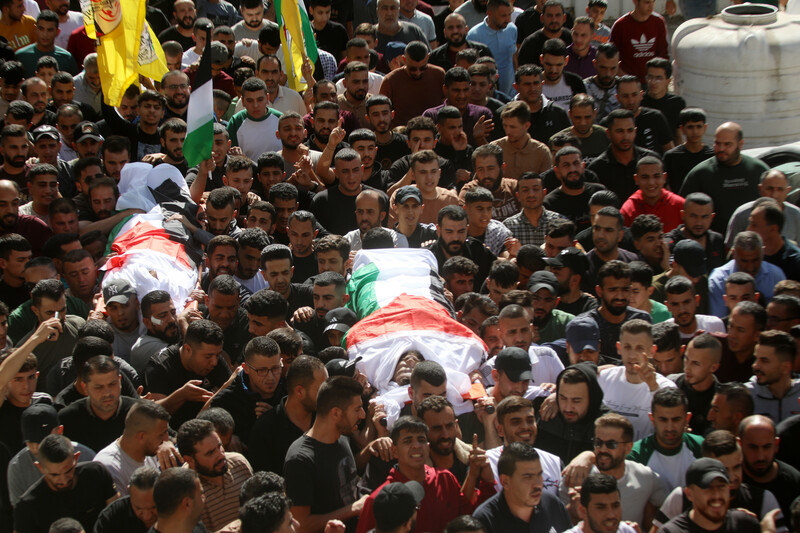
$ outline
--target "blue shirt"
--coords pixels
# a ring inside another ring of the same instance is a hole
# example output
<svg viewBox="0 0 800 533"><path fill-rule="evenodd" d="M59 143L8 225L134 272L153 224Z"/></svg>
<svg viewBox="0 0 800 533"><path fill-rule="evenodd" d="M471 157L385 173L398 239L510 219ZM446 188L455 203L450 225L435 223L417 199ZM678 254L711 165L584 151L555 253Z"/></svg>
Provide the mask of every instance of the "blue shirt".
<svg viewBox="0 0 800 533"><path fill-rule="evenodd" d="M713 270L709 276L708 282L709 296L709 308L710 314L722 318L728 315L728 311L724 302L723 295L725 292L725 281L732 272L739 272L734 259ZM765 261L763 261L759 270L755 277L756 290L768 301L773 297L775 284L787 278L780 268Z"/></svg>
<svg viewBox="0 0 800 533"><path fill-rule="evenodd" d="M513 87L514 79L514 73L513 56L516 51L517 29L513 23L509 23L507 27L501 30L494 30L488 26L486 17L483 22L469 30L467 39L479 42L488 46L497 64L499 79L499 90L513 96L516 92Z"/></svg>

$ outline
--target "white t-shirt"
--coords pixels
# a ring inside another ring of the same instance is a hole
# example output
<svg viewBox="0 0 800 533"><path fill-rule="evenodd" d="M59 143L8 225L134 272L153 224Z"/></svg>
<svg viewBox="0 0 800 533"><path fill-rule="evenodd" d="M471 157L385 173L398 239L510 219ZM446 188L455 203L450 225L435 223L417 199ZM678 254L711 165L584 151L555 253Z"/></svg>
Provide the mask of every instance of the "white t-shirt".
<svg viewBox="0 0 800 533"><path fill-rule="evenodd" d="M572 96L573 95L572 90L565 80L565 78L562 74L560 81L554 85L543 84L543 94L547 96L547 98L566 111L569 111L569 103Z"/></svg>
<svg viewBox="0 0 800 533"><path fill-rule="evenodd" d="M67 48L69 38L72 32L79 27L84 25L83 15L81 13L73 11L68 11L67 16L68 20L65 22L60 22L59 25L60 33L55 39L55 44L65 49Z"/></svg>
<svg viewBox="0 0 800 533"><path fill-rule="evenodd" d="M599 375L598 382L604 394L603 403L613 411L627 418L632 423L634 430L634 441L639 440L653 433L653 426L648 417L651 407L653 393L646 383L632 384L627 379L624 365L603 370ZM657 373L656 378L659 388L672 387L676 386L672 381Z"/></svg>
<svg viewBox="0 0 800 533"><path fill-rule="evenodd" d="M531 359L532 369L532 376L531 383L538 386L544 383L556 383L558 375L564 370L563 364L555 352L555 351L548 347L535 345L530 345L528 352ZM484 377L488 377L488 381L485 385L493 385L494 381L491 378L491 370L494 369L495 358L492 358L481 367L481 372Z"/></svg>
<svg viewBox="0 0 800 533"><path fill-rule="evenodd" d="M723 321L718 317L710 315L705 315L697 314L695 316L697 323L697 330L701 330L710 333L714 332L723 334L727 332ZM681 341L688 341L695 336L692 334L688 335L681 332ZM670 318L665 322L670 323L674 323L674 318Z"/></svg>
<svg viewBox="0 0 800 533"><path fill-rule="evenodd" d="M369 84L368 93L375 95L379 94L381 84L384 78L380 73L369 71ZM343 83L343 78L337 81L335 85L336 86L337 94L344 94L345 90Z"/></svg>
<svg viewBox="0 0 800 533"><path fill-rule="evenodd" d="M559 457L555 455L537 448L535 448L539 455L541 464L543 471L544 489L556 496L560 496L561 484L561 473L564 467L563 463ZM495 487L498 492L502 489L497 468L498 461L505 446L500 446L486 451L486 456L492 470L495 480Z"/></svg>
<svg viewBox="0 0 800 533"><path fill-rule="evenodd" d="M620 521L619 525L616 533L636 533L636 530L624 522ZM575 526L562 533L586 533L583 528L583 520Z"/></svg>
<svg viewBox="0 0 800 533"><path fill-rule="evenodd" d="M252 278L246 280L238 277L239 276L234 276L234 279L249 290L254 294L262 289L267 289L269 286L268 282L264 279L260 269Z"/></svg>

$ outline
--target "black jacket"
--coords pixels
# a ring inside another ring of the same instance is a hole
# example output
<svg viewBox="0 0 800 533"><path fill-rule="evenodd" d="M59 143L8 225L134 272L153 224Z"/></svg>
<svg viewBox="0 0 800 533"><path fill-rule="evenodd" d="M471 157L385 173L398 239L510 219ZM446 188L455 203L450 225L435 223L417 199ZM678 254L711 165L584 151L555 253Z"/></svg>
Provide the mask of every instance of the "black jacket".
<svg viewBox="0 0 800 533"><path fill-rule="evenodd" d="M235 421L234 433L238 436L243 443L249 442L250 432L257 419L255 414L256 402L266 402L274 407L279 403L281 398L285 395L285 388L283 381L279 382L277 389L270 399L264 399L249 386L249 378L243 370L227 388L223 389L212 399L211 406L223 408L231 414Z"/></svg>
<svg viewBox="0 0 800 533"><path fill-rule="evenodd" d="M570 366L558 375L556 394L558 394L561 383L561 377L566 370L573 369L577 370L584 374L588 380L589 396L589 407L585 416L576 423L568 423L559 411L556 417L548 421L538 421L538 434L536 440L537 447L557 455L567 464L576 456L583 451L592 450L595 436L594 427L595 419L609 411L603 404L603 392L597 381L597 367L593 363L585 362Z"/></svg>
<svg viewBox="0 0 800 533"><path fill-rule="evenodd" d="M445 43L432 51L429 57L429 63L440 67L447 71L455 65L449 59L448 51L449 43L445 42ZM485 56L492 57L489 47L482 43L468 40L466 43L468 48L476 49L479 57L483 57Z"/></svg>

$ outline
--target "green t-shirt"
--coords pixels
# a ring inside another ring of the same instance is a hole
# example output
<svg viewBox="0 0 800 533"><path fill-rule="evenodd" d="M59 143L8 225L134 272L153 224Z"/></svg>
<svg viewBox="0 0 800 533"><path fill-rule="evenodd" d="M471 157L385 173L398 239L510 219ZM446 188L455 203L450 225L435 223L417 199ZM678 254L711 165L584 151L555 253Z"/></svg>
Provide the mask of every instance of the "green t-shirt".
<svg viewBox="0 0 800 533"><path fill-rule="evenodd" d="M673 317L665 305L661 303L654 300L650 300L651 306L651 310L650 314L652 319L652 323L655 324L668 320Z"/></svg>
<svg viewBox="0 0 800 533"><path fill-rule="evenodd" d="M559 339L565 338L565 330L566 326L575 316L558 309L553 309L552 315L546 325L538 329L539 335L539 344L543 343L552 342Z"/></svg>

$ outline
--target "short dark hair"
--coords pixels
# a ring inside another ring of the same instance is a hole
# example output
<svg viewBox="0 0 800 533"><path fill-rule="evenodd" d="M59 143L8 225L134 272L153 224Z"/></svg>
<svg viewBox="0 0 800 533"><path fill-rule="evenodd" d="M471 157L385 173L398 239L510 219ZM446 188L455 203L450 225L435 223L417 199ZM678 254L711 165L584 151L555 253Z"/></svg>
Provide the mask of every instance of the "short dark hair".
<svg viewBox="0 0 800 533"><path fill-rule="evenodd" d="M444 533L476 533L485 531L485 527L481 521L469 515L462 515L451 520L445 527Z"/></svg>
<svg viewBox="0 0 800 533"><path fill-rule="evenodd" d="M634 240L638 240L648 233L656 232L660 234L663 232L663 225L660 218L651 214L641 214L634 219L631 225L631 232Z"/></svg>
<svg viewBox="0 0 800 533"><path fill-rule="evenodd" d="M290 394L297 385L308 388L314 380L314 374L319 371L324 370L324 365L318 358L306 355L299 355L290 364L286 374L286 387Z"/></svg>
<svg viewBox="0 0 800 533"><path fill-rule="evenodd" d="M610 494L615 492L619 492L617 481L614 477L608 474L599 472L595 472L588 475L584 480L581 486L580 497L581 505L585 507L589 506L592 494Z"/></svg>
<svg viewBox="0 0 800 533"><path fill-rule="evenodd" d="M463 221L468 219L467 214L463 207L456 205L448 205L439 210L437 222L440 226L445 218L455 221Z"/></svg>
<svg viewBox="0 0 800 533"><path fill-rule="evenodd" d="M150 318L152 305L155 304L165 303L171 301L171 297L169 293L163 290L155 290L146 294L141 301L141 313L144 318Z"/></svg>
<svg viewBox="0 0 800 533"><path fill-rule="evenodd" d="M271 338L264 336L260 336L250 340L245 347L244 352L244 357L245 361L252 362L255 356L272 357L280 355L280 349L277 343Z"/></svg>
<svg viewBox="0 0 800 533"><path fill-rule="evenodd" d="M10 256L12 251L24 252L33 250L32 249L31 245L27 239L16 233L10 233L0 238L0 258L7 260Z"/></svg>
<svg viewBox="0 0 800 533"><path fill-rule="evenodd" d="M678 119L678 124L682 126L690 122L699 122L706 123L707 118L705 113L703 109L695 107L687 107L680 111Z"/></svg>
<svg viewBox="0 0 800 533"><path fill-rule="evenodd" d="M245 505L249 501L260 496L273 492L285 492L285 479L279 474L272 472L259 471L254 473L252 476L245 480L240 489L239 500L240 507Z"/></svg>
<svg viewBox="0 0 800 533"><path fill-rule="evenodd" d="M55 301L57 301L65 295L66 289L59 279L45 279L39 281L35 286L31 292L32 306L40 307L44 298Z"/></svg>
<svg viewBox="0 0 800 533"><path fill-rule="evenodd" d="M158 515L165 516L170 516L176 511L184 498L194 498L197 489L196 480L199 478L197 472L192 469L176 467L166 469L159 475L154 485L153 492L153 497Z"/></svg>
<svg viewBox="0 0 800 533"><path fill-rule="evenodd" d="M97 355L87 360L81 368L77 369L81 380L85 383L89 383L92 375L99 374L104 374L115 373L120 376L119 363L114 359L110 355Z"/></svg>
<svg viewBox="0 0 800 533"><path fill-rule="evenodd" d="M709 457L716 458L735 453L739 448L736 437L734 434L726 430L715 430L708 434L703 441L701 448L704 457Z"/></svg>
<svg viewBox="0 0 800 533"><path fill-rule="evenodd" d="M284 494L277 492L272 492L260 496L249 501L240 509L239 513L241 533L273 533L279 529L291 505Z"/></svg>
<svg viewBox="0 0 800 533"><path fill-rule="evenodd" d="M793 337L788 333L776 330L762 331L759 336L759 345L772 347L777 357L783 362L789 362L793 361L796 354L796 343Z"/></svg>
<svg viewBox="0 0 800 533"><path fill-rule="evenodd" d="M470 259L462 256L455 256L448 259L443 265L440 274L446 281L455 274L466 275L476 275L479 269L477 264Z"/></svg>
<svg viewBox="0 0 800 533"><path fill-rule="evenodd" d="M195 446L215 432L215 428L211 421L195 418L182 423L178 431L176 442L179 452L185 456L193 456L195 452Z"/></svg>
<svg viewBox="0 0 800 533"><path fill-rule="evenodd" d="M518 462L539 461L539 454L534 447L522 442L516 442L505 446L498 461L497 468L499 475L513 476Z"/></svg>
<svg viewBox="0 0 800 533"><path fill-rule="evenodd" d="M655 57L646 62L646 68L659 68L664 70L666 78L670 78L672 75L672 67L671 62L667 59L659 57Z"/></svg>
<svg viewBox="0 0 800 533"><path fill-rule="evenodd" d="M281 260L289 260L291 266L293 263L293 256L291 250L288 246L281 244L271 244L263 249L261 253L260 261L262 269L266 270L266 263L270 261Z"/></svg>
<svg viewBox="0 0 800 533"><path fill-rule="evenodd" d="M728 404L733 404L734 408L742 413L744 418L750 416L754 413L754 401L752 395L746 387L740 383L737 382L721 383L717 389L716 394L725 396Z"/></svg>
<svg viewBox="0 0 800 533"><path fill-rule="evenodd" d="M652 326L651 330L653 337L653 341L657 352L676 351L680 351L682 343L679 326L673 322L660 322Z"/></svg>
<svg viewBox="0 0 800 533"><path fill-rule="evenodd" d="M747 301L738 302L731 313L736 312L747 315L752 316L754 320L757 329L762 331L766 328L767 322L767 316L766 309L762 306L755 302Z"/></svg>
<svg viewBox="0 0 800 533"><path fill-rule="evenodd" d="M622 229L624 225L624 218L617 207L607 206L602 208L597 212L596 216L604 216L614 218L617 220L617 228Z"/></svg>
<svg viewBox="0 0 800 533"><path fill-rule="evenodd" d="M519 281L519 269L515 262L503 259L498 259L493 262L486 279L491 279L496 283L502 287L510 287L516 285Z"/></svg>
<svg viewBox="0 0 800 533"><path fill-rule="evenodd" d="M552 55L562 57L567 56L568 53L566 44L563 40L556 38L552 39L548 39L544 44L542 50L542 55Z"/></svg>
<svg viewBox="0 0 800 533"><path fill-rule="evenodd" d="M631 283L639 283L646 288L652 287L653 270L645 261L633 261L628 264L631 271Z"/></svg>
<svg viewBox="0 0 800 533"><path fill-rule="evenodd" d="M602 287L605 279L608 278L613 278L618 280L623 279L631 279L631 270L627 263L617 260L612 260L603 265L597 273L597 284Z"/></svg>
<svg viewBox="0 0 800 533"><path fill-rule="evenodd" d="M363 391L363 387L359 382L352 378L344 376L336 376L324 382L320 387L317 398L317 416L327 416L335 407L343 410L347 408L354 398L360 398Z"/></svg>
<svg viewBox="0 0 800 533"><path fill-rule="evenodd" d="M279 293L275 291L267 289L262 289L253 294L243 305L244 309L249 313L256 316L261 316L270 318L287 317L289 305L286 299Z"/></svg>
<svg viewBox="0 0 800 533"><path fill-rule="evenodd" d="M43 460L49 463L54 464L61 463L74 456L74 449L70 440L64 436L59 434L49 434L40 443L38 456L40 461Z"/></svg>
<svg viewBox="0 0 800 533"><path fill-rule="evenodd" d="M209 320L201 319L192 322L188 327L185 334L184 343L189 345L196 349L203 343L217 346L221 346L224 342L224 338L222 330L219 325Z"/></svg>
<svg viewBox="0 0 800 533"><path fill-rule="evenodd" d="M666 294L682 294L689 291L692 295L695 295L695 288L693 283L686 277L678 275L670 278L665 285L664 288Z"/></svg>
<svg viewBox="0 0 800 533"><path fill-rule="evenodd" d="M390 432L390 437L395 445L398 445L398 440L402 431L408 431L412 433L424 433L427 437L428 431L428 427L421 419L415 416L401 416L393 425Z"/></svg>
<svg viewBox="0 0 800 533"><path fill-rule="evenodd" d="M434 361L421 361L415 365L411 373L410 382L412 389L417 390L423 381L433 386L440 386L447 382L447 375L442 365Z"/></svg>
<svg viewBox="0 0 800 533"><path fill-rule="evenodd" d="M200 420L211 422L218 435L226 435L233 432L235 429L235 422L232 415L226 410L220 407L212 407L202 411L197 415L197 419Z"/></svg>
<svg viewBox="0 0 800 533"><path fill-rule="evenodd" d="M684 407L684 411L688 411L688 398L681 388L673 387L664 387L656 391L653 395L651 406L651 412L655 412L656 406L667 408L672 408L682 406Z"/></svg>

